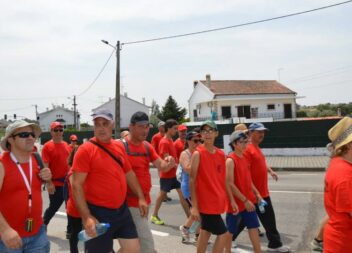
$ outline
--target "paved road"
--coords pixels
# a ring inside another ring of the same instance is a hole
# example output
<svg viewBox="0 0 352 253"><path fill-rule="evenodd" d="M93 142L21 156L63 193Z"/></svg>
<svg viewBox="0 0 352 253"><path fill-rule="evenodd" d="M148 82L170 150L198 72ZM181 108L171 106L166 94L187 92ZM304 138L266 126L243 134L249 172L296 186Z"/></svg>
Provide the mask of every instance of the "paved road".
<svg viewBox="0 0 352 253"><path fill-rule="evenodd" d="M308 247L310 240L314 237L315 231L318 226L320 219L324 216L323 201L323 172L306 173L302 172L279 172L279 182L269 181L272 201L275 209L278 226L283 242L291 248L292 252L311 252ZM154 235L156 246L159 253L178 253L182 252L186 253L195 252L195 247L192 245L185 245L181 243L181 239L178 227L183 223L185 217L177 199L177 193L173 192L169 194L173 200L162 205L159 216L166 221L166 225L162 226L151 225ZM51 252L69 252L69 248L67 240L65 239L66 219L63 208L59 211L48 226L48 234L51 241ZM251 252L250 243L246 232L243 232L237 241L239 252ZM154 201L158 191L158 180L157 171L152 169L153 186L152 191L152 197ZM266 238L261 238L263 252L265 252L267 243ZM44 205L48 203L46 191L43 196L45 200ZM118 248L117 242L115 248ZM209 249L212 247L210 243Z"/></svg>

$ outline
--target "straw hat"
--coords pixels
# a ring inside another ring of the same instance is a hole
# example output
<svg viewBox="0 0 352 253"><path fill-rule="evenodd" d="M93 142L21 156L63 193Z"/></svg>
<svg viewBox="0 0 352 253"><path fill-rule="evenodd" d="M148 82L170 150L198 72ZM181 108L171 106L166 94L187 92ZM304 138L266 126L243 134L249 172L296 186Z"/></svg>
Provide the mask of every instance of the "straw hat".
<svg viewBox="0 0 352 253"><path fill-rule="evenodd" d="M328 135L329 138L332 142L334 149L335 150L351 142L352 142L352 118L350 117L345 117L342 119L329 130Z"/></svg>
<svg viewBox="0 0 352 253"><path fill-rule="evenodd" d="M234 131L242 130L243 131L248 132L248 129L246 125L242 123L239 124L238 124L234 127Z"/></svg>
<svg viewBox="0 0 352 253"><path fill-rule="evenodd" d="M7 126L5 133L5 135L1 140L1 148L5 151L7 151L8 150L7 145L8 138L12 136L13 134L17 129L25 127L30 126L34 132L37 139L39 137L41 133L41 129L40 128L37 124L33 123L29 123L23 120L18 120L14 122Z"/></svg>

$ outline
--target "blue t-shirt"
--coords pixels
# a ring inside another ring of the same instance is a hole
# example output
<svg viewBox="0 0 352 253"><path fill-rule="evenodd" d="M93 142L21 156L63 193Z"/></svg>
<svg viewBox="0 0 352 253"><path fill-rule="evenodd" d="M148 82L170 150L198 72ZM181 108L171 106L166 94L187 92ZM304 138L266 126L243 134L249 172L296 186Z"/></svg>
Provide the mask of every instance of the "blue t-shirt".
<svg viewBox="0 0 352 253"><path fill-rule="evenodd" d="M183 170L182 171L182 177L181 186L181 190L183 194L184 198L189 198L191 197L189 183L189 174ZM187 155L191 156L191 155L187 149L186 151L184 151L188 154Z"/></svg>

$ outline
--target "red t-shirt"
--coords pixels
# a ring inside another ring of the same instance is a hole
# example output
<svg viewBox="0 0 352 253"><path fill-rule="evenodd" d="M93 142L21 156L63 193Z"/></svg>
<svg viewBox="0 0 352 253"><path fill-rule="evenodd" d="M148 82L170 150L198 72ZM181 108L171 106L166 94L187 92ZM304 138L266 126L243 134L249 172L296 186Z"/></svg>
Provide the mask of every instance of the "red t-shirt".
<svg viewBox="0 0 352 253"><path fill-rule="evenodd" d="M254 185L257 189L262 197L265 198L269 196L268 183L267 166L265 158L260 148L250 143L247 147L244 153L244 155L248 161L252 179Z"/></svg>
<svg viewBox="0 0 352 253"><path fill-rule="evenodd" d="M226 208L226 204L228 200L225 187L225 178L226 174L225 159L225 155L223 151L217 148L215 149L215 153L211 153L205 149L204 145L200 145L196 150L200 153L200 157L198 171L195 183L196 192L198 200L198 207L200 212L206 214L221 214L225 212Z"/></svg>
<svg viewBox="0 0 352 253"><path fill-rule="evenodd" d="M69 146L64 140L60 143L55 143L51 140L44 144L42 151L42 158L44 163L47 163L49 168L50 168L52 175L52 180L55 186L63 186L63 181L67 174L69 170L69 167L67 163L67 160L70 153L69 150Z"/></svg>
<svg viewBox="0 0 352 253"><path fill-rule="evenodd" d="M180 155L184 149L186 141L185 143L185 140L181 140L179 137L174 143L174 146L176 151L177 159L181 158L180 157Z"/></svg>
<svg viewBox="0 0 352 253"><path fill-rule="evenodd" d="M343 253L352 252L352 218L350 214L352 211L352 164L338 157L332 159L327 170L325 178L325 185L324 200L325 208L329 217L329 221L324 230L324 252L329 253Z"/></svg>
<svg viewBox="0 0 352 253"><path fill-rule="evenodd" d="M2 158L1 162L3 165L5 174L3 184L0 193L0 211L10 226L15 230L16 230L21 237L34 236L38 231L43 223L42 216L42 210L41 181L37 175L38 175L40 168L37 163L35 158L32 154L32 182L31 186L32 194L32 208L31 213L29 213L28 200L29 193L22 176L16 164L12 160L9 152L4 152ZM25 220L28 218L33 218L33 228L32 232L25 232ZM20 163L21 166L29 182L30 178L29 167L29 163Z"/></svg>
<svg viewBox="0 0 352 253"><path fill-rule="evenodd" d="M167 154L173 157L177 163L178 160L176 152L176 150L173 144L173 140L165 137L163 138L162 138L159 144L159 157L160 155L161 159L164 159L165 155L166 154ZM176 176L176 167L173 168L166 172L160 172L160 178L175 178Z"/></svg>
<svg viewBox="0 0 352 253"><path fill-rule="evenodd" d="M80 218L80 215L75 204L73 197L72 191L72 187L70 181L71 180L69 180L73 173L72 169L71 169L68 174L66 180L67 180L68 188L68 198L66 206L66 213L71 216L76 218Z"/></svg>
<svg viewBox="0 0 352 253"><path fill-rule="evenodd" d="M122 169L120 166L110 155L100 148L89 141L81 145L76 154L73 163L72 169L75 174L77 172L88 173L84 184L84 190L87 203L88 202L95 205L113 209L119 208L126 199L127 185L125 174L132 168L128 160L126 152L117 141L112 139L109 143L105 143L99 142L95 137L90 140L96 141L107 149L118 158L120 159L123 164Z"/></svg>
<svg viewBox="0 0 352 253"><path fill-rule="evenodd" d="M146 200L149 205L151 203L150 192L152 185L151 181L151 177L149 169L149 163L154 161L159 158L159 157L155 150L150 143L146 142L138 145L134 145L129 139L124 139L127 141L130 154L127 153L129 161L136 176L139 182ZM138 198L132 191L128 186L127 197L127 202L128 206L133 207L138 207ZM149 157L146 156L147 152L146 150L145 143L148 147L149 153ZM121 146L125 149L123 142L119 142Z"/></svg>
<svg viewBox="0 0 352 253"><path fill-rule="evenodd" d="M160 140L165 136L161 135L161 133L159 132L154 135L153 136L151 141L151 145L153 146L157 153L158 155L159 153L159 146Z"/></svg>
<svg viewBox="0 0 352 253"><path fill-rule="evenodd" d="M249 165L245 157L242 157L242 158L238 156L232 152L228 157L232 159L234 163L234 183L235 185L244 196L253 203L257 202L256 198L252 189L252 182L251 175L249 169ZM245 206L241 199L240 199L235 196L234 197L239 209L239 213L245 210ZM227 212L229 213L233 213L233 208L232 210L231 206L229 201Z"/></svg>

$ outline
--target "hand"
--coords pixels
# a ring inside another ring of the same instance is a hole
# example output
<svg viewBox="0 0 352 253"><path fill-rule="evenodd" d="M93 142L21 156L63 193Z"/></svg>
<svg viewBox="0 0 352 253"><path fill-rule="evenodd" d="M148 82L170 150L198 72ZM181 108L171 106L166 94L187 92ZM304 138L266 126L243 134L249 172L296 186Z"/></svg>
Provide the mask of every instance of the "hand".
<svg viewBox="0 0 352 253"><path fill-rule="evenodd" d="M231 201L231 207L233 210L233 214L235 215L239 213L238 205L237 205L235 201Z"/></svg>
<svg viewBox="0 0 352 253"><path fill-rule="evenodd" d="M1 239L6 247L9 249L18 249L22 247L22 240L21 238L15 230L10 227L6 228L1 234Z"/></svg>
<svg viewBox="0 0 352 253"><path fill-rule="evenodd" d="M44 168L40 170L38 174L41 180L44 181L50 181L52 177L51 170L48 168Z"/></svg>
<svg viewBox="0 0 352 253"><path fill-rule="evenodd" d="M97 235L96 232L96 224L100 223L99 222L96 218L91 215L89 215L89 216L83 219L82 220L83 226L85 230L87 235L90 237L95 237Z"/></svg>
<svg viewBox="0 0 352 253"><path fill-rule="evenodd" d="M258 205L263 199L260 194L258 194L256 195L257 201Z"/></svg>
<svg viewBox="0 0 352 253"><path fill-rule="evenodd" d="M168 168L170 169L175 167L176 163L175 164L175 160L172 156L168 156L164 159L168 164Z"/></svg>
<svg viewBox="0 0 352 253"><path fill-rule="evenodd" d="M145 199L143 197L142 199L140 198L138 202L140 213L141 217L148 217L148 212L149 210L148 205Z"/></svg>
<svg viewBox="0 0 352 253"><path fill-rule="evenodd" d="M198 208L194 207L192 207L191 210L191 216L194 221L200 221L200 214Z"/></svg>
<svg viewBox="0 0 352 253"><path fill-rule="evenodd" d="M248 212L252 212L256 210L256 209L254 205L251 201L247 199L244 203L245 207Z"/></svg>
<svg viewBox="0 0 352 253"><path fill-rule="evenodd" d="M56 190L55 187L55 186L52 181L50 181L46 183L46 187L48 192L50 195L54 194Z"/></svg>
<svg viewBox="0 0 352 253"><path fill-rule="evenodd" d="M270 174L275 181L278 181L278 177L277 173L271 170L270 173Z"/></svg>

